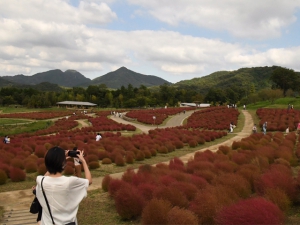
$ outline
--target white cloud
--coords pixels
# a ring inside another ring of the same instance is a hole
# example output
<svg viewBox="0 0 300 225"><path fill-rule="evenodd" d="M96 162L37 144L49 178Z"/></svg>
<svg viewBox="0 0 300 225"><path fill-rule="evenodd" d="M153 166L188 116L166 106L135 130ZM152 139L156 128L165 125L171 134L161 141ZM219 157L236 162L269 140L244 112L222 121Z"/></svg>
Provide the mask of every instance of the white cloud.
<svg viewBox="0 0 300 225"><path fill-rule="evenodd" d="M295 11L300 8L300 0L266 0L262 1L244 0L187 0L183 1L179 0L128 0L129 3L142 7L144 11L161 21L174 26L186 23L213 30L225 30L237 37L257 39L266 39L280 36L282 29L293 23L296 19L294 15Z"/></svg>
<svg viewBox="0 0 300 225"><path fill-rule="evenodd" d="M75 69L87 76L91 75L95 77L123 66L130 68L152 68L152 71L159 71L160 74L154 74L172 82L181 79L188 79L205 75L215 71L243 67L279 65L300 70L297 60L300 56L300 46L288 48L272 48L268 50L262 51L248 45L236 43L229 43L220 39L211 39L186 35L171 31L163 30L157 31L151 30L122 31L105 29L99 25L106 24L117 18L116 14L110 9L109 4L113 1L96 1L88 0L79 2L78 6L72 6L68 0L29 0L25 1L9 0L1 0L0 5L0 75L32 74L52 69ZM274 0L272 5L269 0L250 5L249 1L225 0L206 1L202 0L173 1L165 0L138 1L130 0L131 4L139 4L155 17L170 24L188 23L217 30L225 29L237 36L262 38L280 35L281 29L286 26L294 20L293 14L296 6L300 0L288 1L283 2ZM149 74L147 69L138 72ZM267 2L270 6L267 11Z"/></svg>
<svg viewBox="0 0 300 225"><path fill-rule="evenodd" d="M116 15L105 2L88 2L80 1L79 7L75 7L68 3L68 1L58 0L28 0L24 1L14 0L0 0L0 15L4 18L13 18L17 21L24 20L35 20L42 21L48 23L67 23L65 24L73 23L78 24L82 23L104 25L111 22L118 17Z"/></svg>

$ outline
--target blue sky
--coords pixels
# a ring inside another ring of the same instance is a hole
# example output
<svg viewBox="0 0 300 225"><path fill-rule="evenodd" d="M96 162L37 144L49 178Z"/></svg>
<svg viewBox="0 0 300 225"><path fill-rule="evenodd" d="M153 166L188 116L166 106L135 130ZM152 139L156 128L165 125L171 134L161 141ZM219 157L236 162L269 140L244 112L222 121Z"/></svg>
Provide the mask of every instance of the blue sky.
<svg viewBox="0 0 300 225"><path fill-rule="evenodd" d="M0 0L0 76L22 74L30 76L36 73L54 69L68 70L73 69L78 71L88 78L93 79L124 66L138 73L158 76L173 83L183 80L205 76L213 72L223 70L234 70L244 67L250 67L278 65L300 71L299 59L300 55L300 0L266 0L262 1L238 0L105 0L28 0L24 1L14 0Z"/></svg>

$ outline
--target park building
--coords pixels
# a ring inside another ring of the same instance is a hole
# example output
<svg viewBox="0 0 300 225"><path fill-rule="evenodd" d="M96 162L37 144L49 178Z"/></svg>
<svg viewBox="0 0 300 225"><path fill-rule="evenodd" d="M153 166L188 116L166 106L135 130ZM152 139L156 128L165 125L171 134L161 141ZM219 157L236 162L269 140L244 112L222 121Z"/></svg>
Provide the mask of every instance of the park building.
<svg viewBox="0 0 300 225"><path fill-rule="evenodd" d="M180 103L180 107L198 107L202 108L206 107L210 107L210 104L206 103Z"/></svg>
<svg viewBox="0 0 300 225"><path fill-rule="evenodd" d="M96 106L98 105L93 103L88 102L74 101L61 101L63 102L58 102L56 103L58 107L58 108L63 107L71 109L92 109Z"/></svg>

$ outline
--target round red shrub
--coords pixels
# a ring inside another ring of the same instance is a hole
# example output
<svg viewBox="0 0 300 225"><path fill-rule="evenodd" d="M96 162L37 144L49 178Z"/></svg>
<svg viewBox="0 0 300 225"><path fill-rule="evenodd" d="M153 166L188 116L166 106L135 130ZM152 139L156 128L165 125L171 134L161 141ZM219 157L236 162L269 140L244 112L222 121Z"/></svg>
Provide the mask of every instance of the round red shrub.
<svg viewBox="0 0 300 225"><path fill-rule="evenodd" d="M268 188L265 192L265 193L264 197L268 200L272 202L276 205L283 211L287 211L290 209L291 203L291 202L285 192L278 188Z"/></svg>
<svg viewBox="0 0 300 225"><path fill-rule="evenodd" d="M189 143L189 147L193 148L197 146L198 144L197 140L193 139L191 139L190 141L189 139L188 145Z"/></svg>
<svg viewBox="0 0 300 225"><path fill-rule="evenodd" d="M218 151L219 151L226 155L227 154L231 151L231 148L229 146L225 146L223 145L219 147Z"/></svg>
<svg viewBox="0 0 300 225"><path fill-rule="evenodd" d="M37 146L36 147L34 153L37 157L42 158L44 157L47 150L46 150L45 146L39 146L41 145Z"/></svg>
<svg viewBox="0 0 300 225"><path fill-rule="evenodd" d="M188 210L177 207L174 207L168 212L167 217L167 224L175 224L173 225L179 224L198 225L198 219L196 215L192 212Z"/></svg>
<svg viewBox="0 0 300 225"><path fill-rule="evenodd" d="M109 175L107 175L103 178L102 183L102 190L106 192L108 191L108 187L110 182L112 179Z"/></svg>
<svg viewBox="0 0 300 225"><path fill-rule="evenodd" d="M143 196L146 201L150 201L153 197L153 193L157 187L155 184L146 183L142 183L137 186L137 187L139 191Z"/></svg>
<svg viewBox="0 0 300 225"><path fill-rule="evenodd" d="M70 165L66 165L63 172L64 172L65 175L74 175L74 167Z"/></svg>
<svg viewBox="0 0 300 225"><path fill-rule="evenodd" d="M167 216L166 216L168 213L172 208L172 206L170 202L166 200L162 199L158 199L154 198L146 205L142 212L142 224L167 224Z"/></svg>
<svg viewBox="0 0 300 225"><path fill-rule="evenodd" d="M32 173L37 172L38 167L36 163L34 161L30 161L26 163L25 168L26 173Z"/></svg>
<svg viewBox="0 0 300 225"><path fill-rule="evenodd" d="M118 213L122 219L128 219L135 218L141 215L145 202L144 198L143 197L135 187L131 186L132 187L121 187L117 192L114 198L116 207L116 209Z"/></svg>
<svg viewBox="0 0 300 225"><path fill-rule="evenodd" d="M86 159L87 162L91 162L95 161L98 162L98 156L93 154L88 154L90 155L87 155L85 159Z"/></svg>
<svg viewBox="0 0 300 225"><path fill-rule="evenodd" d="M112 160L109 158L105 158L102 160L102 164L112 164Z"/></svg>
<svg viewBox="0 0 300 225"><path fill-rule="evenodd" d="M18 168L11 168L9 173L11 181L13 182L17 182L24 181L26 178L26 173L22 170Z"/></svg>
<svg viewBox="0 0 300 225"><path fill-rule="evenodd" d="M105 158L108 158L108 152L104 150L102 150L98 151L98 152L97 156L98 154L98 159L101 160Z"/></svg>
<svg viewBox="0 0 300 225"><path fill-rule="evenodd" d="M91 161L93 162L89 162L88 165L91 170L94 169L96 169L100 167L99 161Z"/></svg>
<svg viewBox="0 0 300 225"><path fill-rule="evenodd" d="M153 194L153 195L155 198L168 200L173 206L177 206L185 208L187 207L189 203L186 196L185 197L184 193L177 189L172 186L167 187L163 186L161 186L157 188Z"/></svg>
<svg viewBox="0 0 300 225"><path fill-rule="evenodd" d="M144 152L140 151L138 151L136 155L136 161L143 161L145 159L145 155Z"/></svg>
<svg viewBox="0 0 300 225"><path fill-rule="evenodd" d="M194 200L190 202L189 210L196 214L198 216L199 224L213 224L214 218L216 214L217 209L219 208L218 205L218 199L216 195L206 188L205 190L198 192Z"/></svg>
<svg viewBox="0 0 300 225"><path fill-rule="evenodd" d="M133 164L134 162L134 156L132 154L128 154L125 156L125 160L127 164Z"/></svg>
<svg viewBox="0 0 300 225"><path fill-rule="evenodd" d="M160 146L157 150L158 153L167 154L168 152L168 151L167 147L163 146Z"/></svg>
<svg viewBox="0 0 300 225"><path fill-rule="evenodd" d="M121 154L117 154L115 158L115 164L118 166L125 166L125 162L124 158Z"/></svg>
<svg viewBox="0 0 300 225"><path fill-rule="evenodd" d="M10 166L6 164L1 164L0 162L0 169L4 171L6 174L8 178L9 176L9 174Z"/></svg>
<svg viewBox="0 0 300 225"><path fill-rule="evenodd" d="M44 163L43 163L39 165L38 168L38 174L40 175L44 175L47 171L47 169Z"/></svg>
<svg viewBox="0 0 300 225"><path fill-rule="evenodd" d="M184 182L176 182L172 184L172 188L173 187L179 190L183 193L185 194L186 198L190 201L194 199L197 193L198 189L195 185L190 183Z"/></svg>
<svg viewBox="0 0 300 225"><path fill-rule="evenodd" d="M251 225L256 224L267 224L278 225L283 224L284 220L284 216L282 211L273 203L263 198L254 198L250 199L246 199L236 203L230 206L225 207L217 214L215 222L220 225L235 224Z"/></svg>
<svg viewBox="0 0 300 225"><path fill-rule="evenodd" d="M11 160L10 165L13 167L21 169L24 169L24 160L17 158L15 158Z"/></svg>
<svg viewBox="0 0 300 225"><path fill-rule="evenodd" d="M0 169L0 185L1 185L5 184L7 180L7 176L6 172Z"/></svg>
<svg viewBox="0 0 300 225"><path fill-rule="evenodd" d="M116 195L117 191L122 187L126 186L128 188L132 187L126 182L122 180L116 179L111 179L108 186L108 191L110 195L111 197L112 195L112 197Z"/></svg>

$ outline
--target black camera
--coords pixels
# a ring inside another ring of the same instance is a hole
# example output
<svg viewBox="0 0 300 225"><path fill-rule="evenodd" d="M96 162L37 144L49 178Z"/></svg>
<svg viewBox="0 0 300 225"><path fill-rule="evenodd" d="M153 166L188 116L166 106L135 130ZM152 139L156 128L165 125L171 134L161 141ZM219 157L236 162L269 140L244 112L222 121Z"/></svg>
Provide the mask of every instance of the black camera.
<svg viewBox="0 0 300 225"><path fill-rule="evenodd" d="M80 154L79 151L75 150L71 150L68 152L68 156L73 157L79 157L76 155Z"/></svg>

